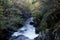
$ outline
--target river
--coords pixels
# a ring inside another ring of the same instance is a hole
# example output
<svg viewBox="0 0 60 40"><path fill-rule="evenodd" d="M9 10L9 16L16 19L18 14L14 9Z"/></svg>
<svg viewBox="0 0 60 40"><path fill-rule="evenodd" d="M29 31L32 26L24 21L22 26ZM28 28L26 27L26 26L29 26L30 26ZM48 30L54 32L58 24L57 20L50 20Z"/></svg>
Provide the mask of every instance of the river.
<svg viewBox="0 0 60 40"><path fill-rule="evenodd" d="M33 24L33 19L35 18L31 17L29 18L28 18L23 26L23 27L18 29L17 32L15 32L12 34L10 39L8 40L34 40L34 38L38 37L39 34L36 34L35 29L35 28L32 23L32 26L30 23L32 22Z"/></svg>

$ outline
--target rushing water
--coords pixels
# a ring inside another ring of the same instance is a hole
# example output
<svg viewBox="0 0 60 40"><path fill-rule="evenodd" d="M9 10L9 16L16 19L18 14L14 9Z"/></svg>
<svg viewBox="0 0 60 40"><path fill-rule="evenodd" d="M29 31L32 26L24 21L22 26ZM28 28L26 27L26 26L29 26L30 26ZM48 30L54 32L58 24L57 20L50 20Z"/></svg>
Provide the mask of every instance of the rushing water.
<svg viewBox="0 0 60 40"><path fill-rule="evenodd" d="M28 19L27 19L23 27L19 29L18 30L18 31L13 33L11 38L8 40L34 40L34 38L35 38L40 34L36 34L35 31L35 27L32 25L30 25L30 22L33 22L33 17L32 17Z"/></svg>

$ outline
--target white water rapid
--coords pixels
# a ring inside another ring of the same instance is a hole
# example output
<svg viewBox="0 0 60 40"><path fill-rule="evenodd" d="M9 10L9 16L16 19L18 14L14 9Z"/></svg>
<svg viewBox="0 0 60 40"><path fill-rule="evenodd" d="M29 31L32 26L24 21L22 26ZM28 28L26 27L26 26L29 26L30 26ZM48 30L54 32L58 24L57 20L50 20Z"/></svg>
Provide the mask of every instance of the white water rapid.
<svg viewBox="0 0 60 40"><path fill-rule="evenodd" d="M33 17L32 17L28 19L27 19L23 27L19 29L18 30L18 31L13 33L12 36L12 37L16 36L15 37L22 35L24 36L21 36L22 38L13 39L16 40L34 40L34 38L38 37L39 34L36 34L35 31L35 27L32 25L30 25L30 22L33 22Z"/></svg>

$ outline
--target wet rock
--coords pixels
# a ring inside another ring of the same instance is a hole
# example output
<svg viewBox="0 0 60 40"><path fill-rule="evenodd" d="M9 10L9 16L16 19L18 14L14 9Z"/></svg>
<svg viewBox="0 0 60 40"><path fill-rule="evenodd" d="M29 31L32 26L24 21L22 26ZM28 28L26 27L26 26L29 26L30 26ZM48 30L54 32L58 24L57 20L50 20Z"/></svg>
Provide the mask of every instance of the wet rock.
<svg viewBox="0 0 60 40"><path fill-rule="evenodd" d="M1 40L8 40L13 32L14 32L14 30L7 28L5 29L3 29L2 32Z"/></svg>
<svg viewBox="0 0 60 40"><path fill-rule="evenodd" d="M39 34L40 30L39 31L39 26L40 20L35 18L33 21L34 21L34 25L36 32L35 30L36 34Z"/></svg>
<svg viewBox="0 0 60 40"><path fill-rule="evenodd" d="M30 25L34 25L34 22L30 22Z"/></svg>

